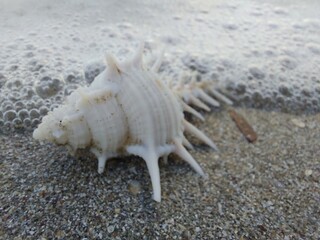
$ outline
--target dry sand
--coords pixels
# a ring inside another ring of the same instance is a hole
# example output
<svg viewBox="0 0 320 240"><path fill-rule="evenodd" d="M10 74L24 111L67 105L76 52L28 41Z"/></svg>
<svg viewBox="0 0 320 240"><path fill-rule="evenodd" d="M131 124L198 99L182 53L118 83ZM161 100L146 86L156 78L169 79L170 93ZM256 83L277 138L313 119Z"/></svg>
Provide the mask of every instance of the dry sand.
<svg viewBox="0 0 320 240"><path fill-rule="evenodd" d="M172 156L168 165L160 162L162 190L162 203L156 203L151 198L151 185L145 164L141 159L134 157L110 161L103 176L97 173L97 160L92 156L84 156L79 159L71 157L64 148L35 142L29 134L16 134L9 136L0 136L0 216L0 235L2 239L319 239L320 233L320 182L320 114L307 116L297 116L280 113L248 109L236 109L244 115L258 133L258 141L253 144L248 143L237 128L226 110L207 114L205 123L195 123L212 138L220 148L220 153L215 152L191 139L196 146L192 153L210 177L206 180L201 178L184 162Z"/></svg>

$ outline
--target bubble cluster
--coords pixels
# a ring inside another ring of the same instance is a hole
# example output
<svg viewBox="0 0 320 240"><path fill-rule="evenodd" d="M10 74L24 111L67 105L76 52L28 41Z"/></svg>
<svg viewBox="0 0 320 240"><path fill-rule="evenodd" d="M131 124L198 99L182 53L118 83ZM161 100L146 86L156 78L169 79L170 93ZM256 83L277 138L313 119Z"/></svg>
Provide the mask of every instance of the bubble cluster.
<svg viewBox="0 0 320 240"><path fill-rule="evenodd" d="M62 74L64 67L68 65L65 61L58 59L49 61L44 59L49 59L51 52L45 49L40 49L30 43L26 40L19 39L19 46L14 44L6 47L4 52L11 53L13 49L17 51L13 62L17 63L6 68L5 74L0 74L0 131L21 130L32 130L38 125L43 117L57 104L61 104L65 98L65 93L70 87L65 85L65 80ZM25 52L27 49L27 55Z"/></svg>
<svg viewBox="0 0 320 240"><path fill-rule="evenodd" d="M2 130L6 131L14 129L18 130L19 129L26 129L30 130L37 126L41 120L43 116L47 114L53 102L49 100L47 101L42 101L38 95L34 95L30 98L19 98L19 100L8 98L1 102L0 109L0 123Z"/></svg>
<svg viewBox="0 0 320 240"><path fill-rule="evenodd" d="M35 89L37 94L42 98L44 98L44 99L55 95L63 88L63 84L61 80L56 78L52 78L48 76L43 76L38 83L36 83Z"/></svg>
<svg viewBox="0 0 320 240"><path fill-rule="evenodd" d="M237 0L232 0L227 3L214 3L204 1L196 6L187 1L178 13L174 5L164 14L159 2L151 6L153 11L145 11L136 4L136 11L126 12L125 18L111 11L107 15L104 10L110 8L103 1L99 1L86 11L77 8L77 14L69 11L75 7L71 2L64 5L55 5L57 15L53 18L49 17L45 7L34 11L26 8L20 21L24 26L17 25L11 12L0 10L0 28L2 33L0 59L0 132L16 129L33 130L45 115L63 102L66 97L79 87L90 84L98 74L105 69L103 58L107 52L116 55L118 59L125 59L141 40L145 41L148 50L165 48L165 55L160 69L162 78L177 80L183 75L196 75L198 80L212 80L228 95L238 103L247 106L298 113L303 112L320 112L320 21L317 13L315 17L305 15L307 11L301 12L300 8L293 5L290 9L250 1L239 4Z"/></svg>

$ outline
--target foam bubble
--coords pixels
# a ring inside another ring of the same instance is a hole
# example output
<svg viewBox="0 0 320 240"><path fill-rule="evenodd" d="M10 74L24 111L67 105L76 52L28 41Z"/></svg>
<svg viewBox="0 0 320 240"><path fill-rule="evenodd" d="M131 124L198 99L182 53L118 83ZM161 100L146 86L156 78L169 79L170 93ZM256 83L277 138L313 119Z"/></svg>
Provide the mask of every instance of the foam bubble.
<svg viewBox="0 0 320 240"><path fill-rule="evenodd" d="M3 117L5 122L11 122L15 119L17 114L16 115L16 111L12 110L8 110L4 112Z"/></svg>
<svg viewBox="0 0 320 240"><path fill-rule="evenodd" d="M254 67L250 67L249 70L250 74L251 73L254 78L259 79L264 79L265 77L265 73L258 67L252 66Z"/></svg>
<svg viewBox="0 0 320 240"><path fill-rule="evenodd" d="M292 70L296 68L298 64L297 63L293 58L287 56L279 58L279 61L282 66L290 70Z"/></svg>
<svg viewBox="0 0 320 240"><path fill-rule="evenodd" d="M29 113L31 120L36 119L38 119L40 116L39 111L36 109L32 109L32 111L31 109Z"/></svg>
<svg viewBox="0 0 320 240"><path fill-rule="evenodd" d="M23 122L24 119L29 118L29 114L28 110L24 109L22 109L18 112L18 116Z"/></svg>
<svg viewBox="0 0 320 240"><path fill-rule="evenodd" d="M313 43L309 43L305 46L309 49L309 51L316 55L320 55L320 45L318 44Z"/></svg>

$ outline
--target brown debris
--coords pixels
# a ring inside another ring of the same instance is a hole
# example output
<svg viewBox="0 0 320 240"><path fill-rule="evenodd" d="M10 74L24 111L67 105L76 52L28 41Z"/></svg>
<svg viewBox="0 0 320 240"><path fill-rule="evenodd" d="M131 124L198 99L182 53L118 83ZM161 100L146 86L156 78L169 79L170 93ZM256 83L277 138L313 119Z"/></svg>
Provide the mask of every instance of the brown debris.
<svg viewBox="0 0 320 240"><path fill-rule="evenodd" d="M233 120L234 121L241 132L246 138L251 144L257 140L257 135L256 133L251 126L245 119L245 118L234 110L230 108L229 113L230 115Z"/></svg>

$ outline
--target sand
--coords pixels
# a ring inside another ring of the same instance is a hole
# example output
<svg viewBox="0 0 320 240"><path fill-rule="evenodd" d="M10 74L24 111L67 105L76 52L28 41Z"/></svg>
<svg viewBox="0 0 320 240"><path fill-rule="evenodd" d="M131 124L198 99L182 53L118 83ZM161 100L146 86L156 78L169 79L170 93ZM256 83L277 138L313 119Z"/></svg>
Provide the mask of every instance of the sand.
<svg viewBox="0 0 320 240"><path fill-rule="evenodd" d="M305 116L298 116L275 112L236 108L237 111L243 114L258 134L258 140L253 144L247 142L230 118L228 111L225 109L207 114L205 123L192 121L213 139L220 149L218 153L213 151L191 138L196 147L191 153L198 161L208 175L208 179L201 178L184 162L174 156L170 156L168 166L160 161L162 192L162 203L157 203L151 199L152 188L145 163L140 158L134 157L121 158L110 161L105 172L101 176L97 172L97 161L92 155L84 154L77 159L67 154L66 149L48 144L41 144L33 140L30 133L16 133L8 136L0 135L0 213L0 239L320 239L319 207L320 197L320 114Z"/></svg>

